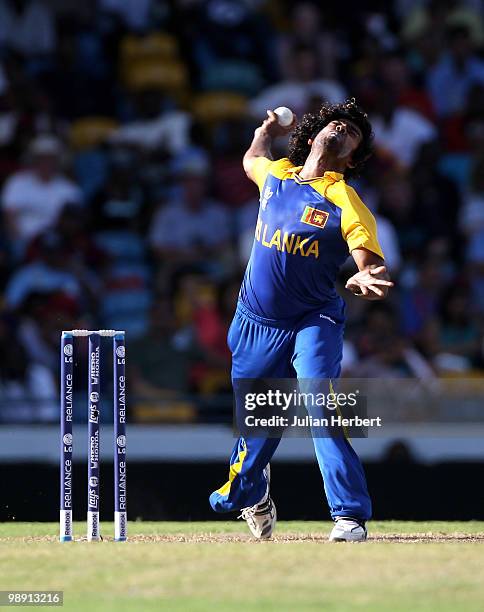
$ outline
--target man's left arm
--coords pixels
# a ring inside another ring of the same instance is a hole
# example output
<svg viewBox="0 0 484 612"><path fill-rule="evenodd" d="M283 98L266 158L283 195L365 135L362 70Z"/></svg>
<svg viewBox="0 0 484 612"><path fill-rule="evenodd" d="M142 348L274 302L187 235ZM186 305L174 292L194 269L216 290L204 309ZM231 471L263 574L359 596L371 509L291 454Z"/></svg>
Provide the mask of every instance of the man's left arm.
<svg viewBox="0 0 484 612"><path fill-rule="evenodd" d="M343 236L347 243L349 251L358 267L359 272L353 275L346 283L346 288L354 294L369 300L380 300L385 298L389 288L393 286L386 268L383 253L378 240L376 221L374 217L358 196L354 189L348 186L342 181L335 182L333 197L342 208L341 225Z"/></svg>
<svg viewBox="0 0 484 612"><path fill-rule="evenodd" d="M383 259L378 255L364 248L355 248L351 253L355 262L358 266L359 272L350 277L346 284L346 289L350 290L353 294L361 297L365 299L374 301L384 299L388 293L388 289L395 285L391 281Z"/></svg>

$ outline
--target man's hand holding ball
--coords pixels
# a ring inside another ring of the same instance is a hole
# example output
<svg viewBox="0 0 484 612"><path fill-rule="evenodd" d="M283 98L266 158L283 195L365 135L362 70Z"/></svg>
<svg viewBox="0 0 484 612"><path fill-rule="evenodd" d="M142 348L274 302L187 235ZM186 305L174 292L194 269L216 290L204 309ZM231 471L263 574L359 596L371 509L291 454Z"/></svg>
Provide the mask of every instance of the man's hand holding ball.
<svg viewBox="0 0 484 612"><path fill-rule="evenodd" d="M259 130L268 134L273 137L283 136L293 130L297 122L296 116L294 114L288 107L279 107L274 110L267 110L267 117L258 129Z"/></svg>
<svg viewBox="0 0 484 612"><path fill-rule="evenodd" d="M291 126L294 120L294 114L289 108L285 107L278 107L273 111L277 118L278 123L282 127L287 127Z"/></svg>

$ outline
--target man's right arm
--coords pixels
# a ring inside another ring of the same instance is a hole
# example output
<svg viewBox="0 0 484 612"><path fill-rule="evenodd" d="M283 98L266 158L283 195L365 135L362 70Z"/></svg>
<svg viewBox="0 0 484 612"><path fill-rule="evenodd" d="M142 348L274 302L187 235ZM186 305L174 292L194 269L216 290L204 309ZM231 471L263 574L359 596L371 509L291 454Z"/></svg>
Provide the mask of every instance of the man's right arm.
<svg viewBox="0 0 484 612"><path fill-rule="evenodd" d="M257 174L255 170L255 163L257 159L264 158L267 160L272 160L271 148L271 144L274 137L281 136L286 134L293 130L297 121L295 117L293 123L287 127L283 127L279 125L276 115L271 110L267 110L268 117L255 131L253 140L243 159L243 167L249 179L259 185Z"/></svg>

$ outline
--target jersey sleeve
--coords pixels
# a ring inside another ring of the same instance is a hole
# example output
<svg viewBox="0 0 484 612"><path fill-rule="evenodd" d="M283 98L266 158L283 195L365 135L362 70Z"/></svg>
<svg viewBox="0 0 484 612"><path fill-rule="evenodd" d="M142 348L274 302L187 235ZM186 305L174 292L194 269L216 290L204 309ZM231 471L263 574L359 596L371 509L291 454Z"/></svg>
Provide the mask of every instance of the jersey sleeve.
<svg viewBox="0 0 484 612"><path fill-rule="evenodd" d="M278 178L283 178L287 172L294 168L294 167L288 158L284 158L274 161L272 161L264 157L257 157L254 161L252 168L254 177L260 191L261 191L268 175L270 174Z"/></svg>
<svg viewBox="0 0 484 612"><path fill-rule="evenodd" d="M352 188L346 186L346 196L344 204L342 207L341 228L343 236L347 243L350 252L358 248L364 248L384 258L384 255L378 241L376 221L374 217Z"/></svg>
<svg viewBox="0 0 484 612"><path fill-rule="evenodd" d="M252 168L253 175L256 183L260 191L262 190L264 184L268 174L269 174L269 168L273 162L267 158L263 157L259 157L254 160Z"/></svg>

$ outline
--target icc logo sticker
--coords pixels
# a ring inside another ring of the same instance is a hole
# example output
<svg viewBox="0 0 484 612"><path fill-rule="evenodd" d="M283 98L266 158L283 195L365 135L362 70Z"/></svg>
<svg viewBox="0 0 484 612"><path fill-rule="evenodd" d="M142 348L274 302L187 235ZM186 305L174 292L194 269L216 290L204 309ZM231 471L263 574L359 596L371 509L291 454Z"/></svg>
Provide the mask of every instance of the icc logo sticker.
<svg viewBox="0 0 484 612"><path fill-rule="evenodd" d="M90 400L93 404L94 403L98 402L99 398L99 393L94 391L90 393Z"/></svg>
<svg viewBox="0 0 484 612"><path fill-rule="evenodd" d="M266 187L264 192L261 198L260 202L262 210L266 210L268 202L268 200L272 197L273 193L270 188L271 187Z"/></svg>
<svg viewBox="0 0 484 612"><path fill-rule="evenodd" d="M125 347L123 346L118 346L116 349L116 355L121 358L124 358L125 356Z"/></svg>
<svg viewBox="0 0 484 612"><path fill-rule="evenodd" d="M95 476L91 476L89 479L89 485L92 487L96 487L98 484L98 478Z"/></svg>
<svg viewBox="0 0 484 612"><path fill-rule="evenodd" d="M71 344L66 344L64 347L63 351L65 355L69 357L73 355L73 345Z"/></svg>
<svg viewBox="0 0 484 612"><path fill-rule="evenodd" d="M64 445L68 446L72 444L73 438L72 434L68 433L66 433L63 437L63 441Z"/></svg>
<svg viewBox="0 0 484 612"><path fill-rule="evenodd" d="M124 448L126 444L126 437L123 435L119 435L117 438L117 444L120 448Z"/></svg>

